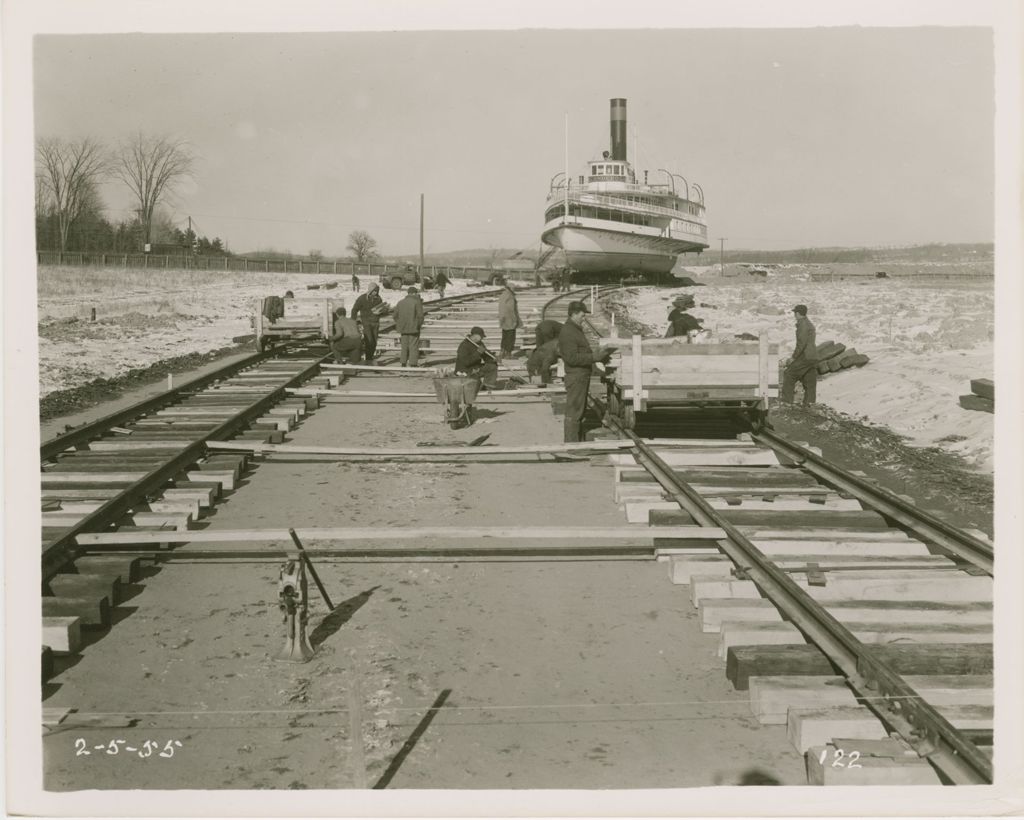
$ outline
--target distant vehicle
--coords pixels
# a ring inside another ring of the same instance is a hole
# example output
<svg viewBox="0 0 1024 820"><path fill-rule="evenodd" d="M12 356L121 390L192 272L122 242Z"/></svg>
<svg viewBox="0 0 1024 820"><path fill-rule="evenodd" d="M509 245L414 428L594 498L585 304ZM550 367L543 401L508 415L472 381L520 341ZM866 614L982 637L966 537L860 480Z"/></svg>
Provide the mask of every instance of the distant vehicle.
<svg viewBox="0 0 1024 820"><path fill-rule="evenodd" d="M380 281L384 288L396 290L415 285L425 289L431 289L435 286L432 276L428 274L421 276L416 267L408 263L403 268L393 271L388 271L380 275Z"/></svg>
<svg viewBox="0 0 1024 820"><path fill-rule="evenodd" d="M471 281L475 281L487 285L497 285L503 280L508 278L509 271L494 269L478 269L467 271L467 276Z"/></svg>

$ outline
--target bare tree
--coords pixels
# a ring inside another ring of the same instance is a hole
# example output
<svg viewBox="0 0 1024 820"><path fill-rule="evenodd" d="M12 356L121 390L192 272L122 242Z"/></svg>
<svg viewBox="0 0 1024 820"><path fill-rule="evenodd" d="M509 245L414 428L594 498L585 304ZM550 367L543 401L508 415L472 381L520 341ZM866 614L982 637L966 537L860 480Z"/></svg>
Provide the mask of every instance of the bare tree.
<svg viewBox="0 0 1024 820"><path fill-rule="evenodd" d="M356 256L356 262L363 263L368 261L376 257L377 242L369 233L363 230L354 230L350 234L348 243L346 247L349 250Z"/></svg>
<svg viewBox="0 0 1024 820"><path fill-rule="evenodd" d="M151 242L154 215L157 205L170 193L181 179L191 175L195 161L195 157L184 141L146 135L139 133L121 145L114 166L114 173L131 191L138 205L139 220L142 226L144 243Z"/></svg>
<svg viewBox="0 0 1024 820"><path fill-rule="evenodd" d="M93 139L65 140L57 138L39 138L36 145L38 183L41 190L37 190L36 207L50 208L57 218L60 250L66 249L70 228L86 207L97 202L96 185L109 170L109 160L102 146Z"/></svg>

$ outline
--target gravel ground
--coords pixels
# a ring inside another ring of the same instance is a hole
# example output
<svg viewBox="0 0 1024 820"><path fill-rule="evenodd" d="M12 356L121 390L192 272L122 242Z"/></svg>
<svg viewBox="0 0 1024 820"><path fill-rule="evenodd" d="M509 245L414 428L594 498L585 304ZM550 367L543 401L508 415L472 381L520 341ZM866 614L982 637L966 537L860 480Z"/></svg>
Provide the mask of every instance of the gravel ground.
<svg viewBox="0 0 1024 820"><path fill-rule="evenodd" d="M355 782L346 712L351 685L358 678L368 781L394 788L625 788L691 786L746 782L803 783L803 760L787 743L784 727L759 725L750 714L746 693L732 691L716 654L717 636L701 633L685 587L672 586L663 565L648 561L322 563L320 574L339 606L330 615L316 598L310 627L319 655L306 666L272 661L282 642L274 563L175 562L154 570L120 611L121 621L52 682L46 705L134 716L136 727L100 727L59 733L44 739L48 788L347 788ZM587 463L397 464L326 463L297 459L262 463L211 517L209 527L449 525L623 525L624 515L612 502L612 470ZM295 443L378 446L464 440L489 432L492 444L560 440L561 422L547 404L501 405L468 430L453 432L439 422L438 406L390 404L324 406L291 435ZM113 733L130 741L179 739L184 745L169 761L74 756L77 736L95 744ZM361 389L424 389L425 381L359 377L350 384Z"/></svg>

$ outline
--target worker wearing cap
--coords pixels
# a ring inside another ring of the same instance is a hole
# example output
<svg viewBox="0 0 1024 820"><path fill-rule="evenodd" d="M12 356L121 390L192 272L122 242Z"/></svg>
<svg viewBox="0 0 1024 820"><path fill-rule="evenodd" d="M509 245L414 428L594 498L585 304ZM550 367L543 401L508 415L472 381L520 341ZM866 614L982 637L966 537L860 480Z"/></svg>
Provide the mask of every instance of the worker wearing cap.
<svg viewBox="0 0 1024 820"><path fill-rule="evenodd" d="M416 287L412 286L408 288L407 295L394 307L394 318L396 330L400 335L401 350L400 355L400 366L418 367L418 361L420 334L424 319L424 308Z"/></svg>
<svg viewBox="0 0 1024 820"><path fill-rule="evenodd" d="M483 344L485 333L481 327L474 326L467 337L460 344L457 350L455 368L457 374L475 377L480 379L484 387L494 390L497 386L497 379L498 367L496 358Z"/></svg>
<svg viewBox="0 0 1024 820"><path fill-rule="evenodd" d="M815 403L817 378L816 332L815 327L807 317L807 305L799 304L792 308L796 323L796 344L792 356L784 368L780 399L791 404L794 399L794 391L797 381L802 383L804 391L803 406Z"/></svg>
<svg viewBox="0 0 1024 820"><path fill-rule="evenodd" d="M333 316L332 334L329 339L331 349L336 363L340 364L359 363L362 340L362 333L356 320L347 317L346 308L342 306L335 310Z"/></svg>
<svg viewBox="0 0 1024 820"><path fill-rule="evenodd" d="M564 442L580 442L581 423L586 408L594 362L607 360L612 352L603 350L594 351L585 337L582 327L587 309L582 301L571 301L568 306L568 320L564 325L559 335L558 350L564 362L565 374L566 403L564 421Z"/></svg>
<svg viewBox="0 0 1024 820"><path fill-rule="evenodd" d="M689 295L683 295L676 298L673 302L673 308L670 312L668 318L669 323L665 337L686 337L693 331L702 331L702 321L685 311L694 306L694 298Z"/></svg>
<svg viewBox="0 0 1024 820"><path fill-rule="evenodd" d="M511 357L515 346L517 328L523 325L519 314L517 297L507 280L501 279L503 288L498 301L498 313L499 325L502 331L500 351L502 357Z"/></svg>
<svg viewBox="0 0 1024 820"><path fill-rule="evenodd" d="M387 311L387 307L379 293L379 284L371 283L368 287L367 291L358 297L352 307L352 318L357 318L362 325L363 337L363 351L366 362L372 363L375 357L381 315Z"/></svg>

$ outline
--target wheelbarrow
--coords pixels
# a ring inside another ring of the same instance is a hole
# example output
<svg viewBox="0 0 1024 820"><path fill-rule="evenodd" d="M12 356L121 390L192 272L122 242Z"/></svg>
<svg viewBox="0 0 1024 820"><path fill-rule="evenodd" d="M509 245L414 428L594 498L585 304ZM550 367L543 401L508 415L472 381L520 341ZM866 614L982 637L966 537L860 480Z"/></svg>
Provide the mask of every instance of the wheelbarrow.
<svg viewBox="0 0 1024 820"><path fill-rule="evenodd" d="M482 382L478 377L450 375L435 378L433 382L437 399L443 408L443 420L453 429L457 429L464 424L469 427L473 422L473 406Z"/></svg>

